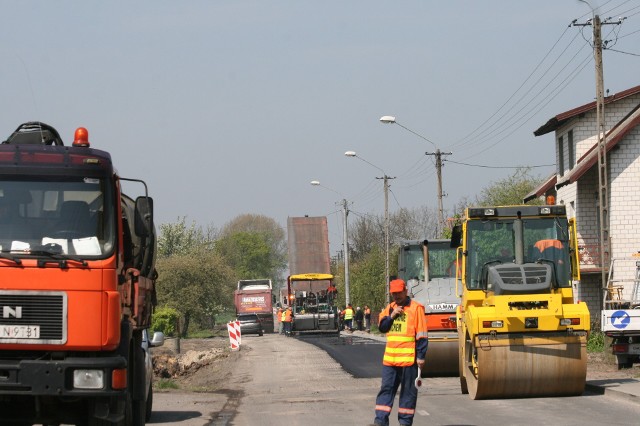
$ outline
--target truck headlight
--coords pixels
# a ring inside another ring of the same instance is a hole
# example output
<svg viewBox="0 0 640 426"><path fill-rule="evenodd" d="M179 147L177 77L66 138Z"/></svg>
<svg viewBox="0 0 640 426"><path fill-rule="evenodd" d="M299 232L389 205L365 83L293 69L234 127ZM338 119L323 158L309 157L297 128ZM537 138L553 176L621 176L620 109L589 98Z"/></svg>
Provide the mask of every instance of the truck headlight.
<svg viewBox="0 0 640 426"><path fill-rule="evenodd" d="M80 370L74 370L73 383L74 388L81 389L100 389L104 388L104 372L101 370L95 370L84 369Z"/></svg>

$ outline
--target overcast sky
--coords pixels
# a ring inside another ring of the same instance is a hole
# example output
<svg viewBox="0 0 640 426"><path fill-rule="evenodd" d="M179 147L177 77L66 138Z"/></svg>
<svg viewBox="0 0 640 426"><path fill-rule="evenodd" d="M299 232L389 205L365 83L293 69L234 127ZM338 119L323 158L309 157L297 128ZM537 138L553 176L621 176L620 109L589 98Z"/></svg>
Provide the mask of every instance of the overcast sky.
<svg viewBox="0 0 640 426"><path fill-rule="evenodd" d="M145 179L155 200L156 224L174 222L185 215L188 223L219 228L241 213L266 214L286 227L287 216L328 216L332 252L341 248L341 214L336 202L346 197L353 215L384 214L382 174L397 177L391 182L390 211L424 205L437 206L434 158L424 153L437 147L450 154L443 169L444 207L448 210L463 197L474 197L482 188L513 173L516 166L535 166L534 174L547 177L555 168L553 134L534 138L533 131L555 115L595 99L595 82L590 27L568 27L574 19L583 24L592 14L586 3L575 0L397 1L360 0L284 1L3 1L0 34L0 136L6 137L22 122L40 120L56 127L68 145L77 126L88 127L92 147L109 151L121 176ZM612 94L640 84L640 0L589 1L604 17L628 16L622 25L605 25L602 34L612 48L604 53L604 86ZM432 141L434 145L396 125L379 123L382 115L394 115L400 124ZM376 167L343 154L351 149ZM322 187L310 186L311 180L320 180Z"/></svg>

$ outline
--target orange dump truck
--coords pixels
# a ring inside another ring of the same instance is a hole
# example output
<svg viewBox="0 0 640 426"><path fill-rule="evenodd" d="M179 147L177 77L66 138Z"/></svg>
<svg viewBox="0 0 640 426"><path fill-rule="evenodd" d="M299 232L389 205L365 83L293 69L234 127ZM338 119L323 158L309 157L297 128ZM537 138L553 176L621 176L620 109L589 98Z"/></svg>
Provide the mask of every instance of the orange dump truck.
<svg viewBox="0 0 640 426"><path fill-rule="evenodd" d="M155 272L154 262L156 242L152 209L153 203L142 180L121 178L116 172L109 153L90 147L86 129L78 128L72 146L64 146L58 132L52 127L40 122L22 124L0 146L0 357L0 404L1 420L12 424L111 424L144 425L146 398L148 389L142 340L143 330L148 327L155 299ZM120 192L123 181L140 188L141 196L134 200Z"/></svg>

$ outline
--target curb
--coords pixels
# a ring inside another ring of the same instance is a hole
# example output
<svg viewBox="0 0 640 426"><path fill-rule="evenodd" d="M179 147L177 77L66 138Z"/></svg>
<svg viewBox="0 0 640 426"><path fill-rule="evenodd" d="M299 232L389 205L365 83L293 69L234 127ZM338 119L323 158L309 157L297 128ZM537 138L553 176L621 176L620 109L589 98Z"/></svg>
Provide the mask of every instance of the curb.
<svg viewBox="0 0 640 426"><path fill-rule="evenodd" d="M622 399L636 404L640 404L640 397L637 395L629 394L629 393L614 389L610 387L586 383L585 386L585 391L589 391L595 394L600 395L604 395L612 397L618 399Z"/></svg>

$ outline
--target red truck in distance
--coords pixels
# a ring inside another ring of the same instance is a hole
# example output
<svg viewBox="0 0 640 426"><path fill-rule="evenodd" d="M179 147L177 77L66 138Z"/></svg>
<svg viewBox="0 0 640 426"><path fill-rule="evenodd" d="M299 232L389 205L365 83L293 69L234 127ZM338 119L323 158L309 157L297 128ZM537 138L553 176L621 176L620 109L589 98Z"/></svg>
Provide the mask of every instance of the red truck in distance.
<svg viewBox="0 0 640 426"><path fill-rule="evenodd" d="M261 322L265 333L274 333L274 317L273 306L275 302L275 296L272 291L272 283L270 279L250 279L248 280L242 280L238 281L237 289L234 292L234 300L236 311L236 315L247 313L256 313Z"/></svg>

